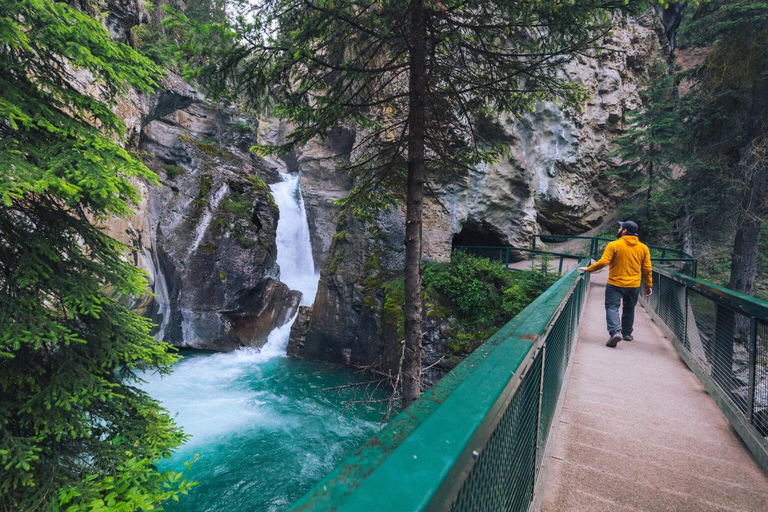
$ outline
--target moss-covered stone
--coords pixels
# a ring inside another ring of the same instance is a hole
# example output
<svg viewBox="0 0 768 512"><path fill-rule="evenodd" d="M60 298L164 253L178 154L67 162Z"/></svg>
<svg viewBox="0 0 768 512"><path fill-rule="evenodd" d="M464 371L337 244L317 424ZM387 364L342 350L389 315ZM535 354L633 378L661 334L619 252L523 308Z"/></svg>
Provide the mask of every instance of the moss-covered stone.
<svg viewBox="0 0 768 512"><path fill-rule="evenodd" d="M215 243L216 242L210 241L200 245L198 249L203 252L209 255L213 254L215 251L217 247Z"/></svg>

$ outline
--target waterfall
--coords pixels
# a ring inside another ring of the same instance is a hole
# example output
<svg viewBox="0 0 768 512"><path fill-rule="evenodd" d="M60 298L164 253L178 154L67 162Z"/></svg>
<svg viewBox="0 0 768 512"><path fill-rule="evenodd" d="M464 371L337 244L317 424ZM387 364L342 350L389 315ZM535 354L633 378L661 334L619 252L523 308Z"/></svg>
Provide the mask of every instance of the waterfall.
<svg viewBox="0 0 768 512"><path fill-rule="evenodd" d="M310 238L308 222L299 184L299 177L297 173L293 175L286 172L280 172L281 181L270 186L271 190L280 212L276 238L277 248L277 262L280 268L280 280L290 288L303 292L301 305L312 305L316 293L319 277L315 271Z"/></svg>
<svg viewBox="0 0 768 512"><path fill-rule="evenodd" d="M317 290L320 275L315 271L306 212L299 184L299 175L285 172L283 165L280 173L281 181L269 186L280 213L276 234L277 256L277 263L280 268L280 280L291 289L302 292L301 305L309 306L313 304ZM285 355L291 328L296 315L285 325L272 331L261 350L263 358Z"/></svg>
<svg viewBox="0 0 768 512"><path fill-rule="evenodd" d="M180 504L168 504L167 510L179 512L207 512L213 510L284 510L342 459L378 430L382 412L366 404L345 406L344 400L355 400L355 387L341 390L339 395L329 395L323 388L342 386L358 380L351 373L317 362L284 357L294 316L287 324L273 330L262 349L246 348L226 353L187 352L169 375L141 371L142 387L167 408L191 438L168 459L160 463L161 469L181 470L183 463L199 454L200 458L190 469L189 478L201 482ZM302 305L312 305L319 277L314 268L306 213L297 176L283 171L279 182L270 186L280 212L276 238L281 280L292 289L302 291ZM157 271L156 287L165 321L167 300L162 299L166 285Z"/></svg>

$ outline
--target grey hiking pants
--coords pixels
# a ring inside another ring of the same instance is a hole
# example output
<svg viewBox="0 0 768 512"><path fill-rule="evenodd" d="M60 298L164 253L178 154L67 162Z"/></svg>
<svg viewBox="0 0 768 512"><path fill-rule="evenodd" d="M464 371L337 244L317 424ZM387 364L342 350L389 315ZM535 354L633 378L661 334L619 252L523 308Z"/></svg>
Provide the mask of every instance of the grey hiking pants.
<svg viewBox="0 0 768 512"><path fill-rule="evenodd" d="M607 326L610 336L620 331L622 335L629 335L633 332L634 314L635 307L639 296L640 287L630 288L625 288L607 284L605 292L605 302ZM621 320L619 316L619 307L623 302Z"/></svg>

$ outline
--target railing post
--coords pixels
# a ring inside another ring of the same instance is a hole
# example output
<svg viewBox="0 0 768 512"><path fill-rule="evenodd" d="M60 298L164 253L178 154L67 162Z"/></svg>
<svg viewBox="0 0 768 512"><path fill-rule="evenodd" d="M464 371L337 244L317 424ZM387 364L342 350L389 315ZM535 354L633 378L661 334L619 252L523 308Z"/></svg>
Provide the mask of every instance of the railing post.
<svg viewBox="0 0 768 512"><path fill-rule="evenodd" d="M690 351L690 343L688 339L688 311L689 305L688 286L684 284L684 290L683 313L683 339L681 340L686 349Z"/></svg>
<svg viewBox="0 0 768 512"><path fill-rule="evenodd" d="M562 274L563 264L563 257L561 254L559 262L558 274Z"/></svg>
<svg viewBox="0 0 768 512"><path fill-rule="evenodd" d="M509 268L509 254L510 250L508 246L506 249L505 262L505 269L508 270Z"/></svg>
<svg viewBox="0 0 768 512"><path fill-rule="evenodd" d="M531 245L532 250L536 250L536 243L537 235L534 234L532 237L532 247Z"/></svg>
<svg viewBox="0 0 768 512"><path fill-rule="evenodd" d="M757 331L756 318L752 315L749 320L749 345L748 349L749 361L749 379L747 405L748 406L747 415L747 420L751 423L753 423L754 404L755 380L756 367Z"/></svg>

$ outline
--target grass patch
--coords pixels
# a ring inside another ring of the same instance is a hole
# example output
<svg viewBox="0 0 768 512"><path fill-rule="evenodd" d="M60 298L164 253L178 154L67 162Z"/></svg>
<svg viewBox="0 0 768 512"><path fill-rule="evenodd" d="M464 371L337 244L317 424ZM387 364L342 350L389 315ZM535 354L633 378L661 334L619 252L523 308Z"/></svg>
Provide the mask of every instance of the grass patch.
<svg viewBox="0 0 768 512"><path fill-rule="evenodd" d="M173 180L177 177L186 173L186 170L178 165L169 164L164 166L165 175L168 180Z"/></svg>

